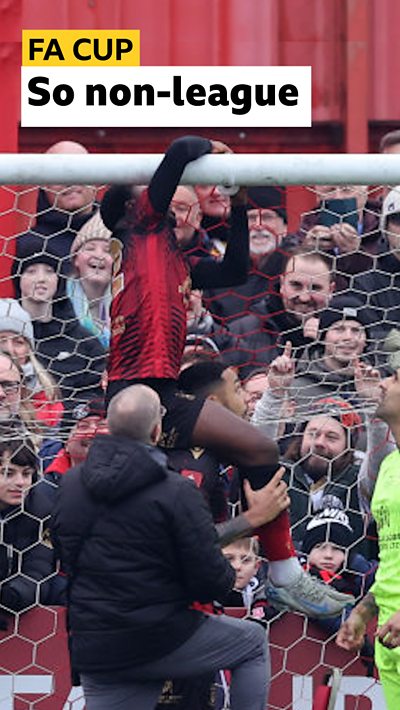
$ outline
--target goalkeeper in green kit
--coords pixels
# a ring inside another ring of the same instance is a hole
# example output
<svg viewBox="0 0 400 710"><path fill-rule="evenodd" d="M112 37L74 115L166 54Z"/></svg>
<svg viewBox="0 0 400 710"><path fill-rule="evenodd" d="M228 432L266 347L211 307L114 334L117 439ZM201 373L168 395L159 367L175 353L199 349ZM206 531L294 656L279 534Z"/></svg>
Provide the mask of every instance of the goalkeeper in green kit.
<svg viewBox="0 0 400 710"><path fill-rule="evenodd" d="M378 616L378 626L375 645L375 658L383 688L388 710L399 710L400 706L400 450L400 368L393 375L381 381L380 385L381 395L376 415L389 425L396 444L394 450L384 458L380 466L371 503L371 511L377 523L379 541L380 559L375 581L368 594L353 610L338 632L337 645L348 650L359 650L364 642L364 636L369 622Z"/></svg>

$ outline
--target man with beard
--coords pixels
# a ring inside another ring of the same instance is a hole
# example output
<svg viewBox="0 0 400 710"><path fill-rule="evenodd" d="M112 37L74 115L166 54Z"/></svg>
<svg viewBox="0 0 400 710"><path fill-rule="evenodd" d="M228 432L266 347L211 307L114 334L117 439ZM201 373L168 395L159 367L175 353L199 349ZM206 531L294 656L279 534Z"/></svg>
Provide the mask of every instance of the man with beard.
<svg viewBox="0 0 400 710"><path fill-rule="evenodd" d="M169 465L183 475L193 480L202 492L210 508L215 524L228 519L228 492L229 484L226 465L209 449L197 446L186 449L175 449L168 452ZM241 383L235 370L221 362L213 360L207 360L193 364L182 371L179 380L179 386L182 391L191 395L200 396L219 403L225 408L243 419L246 409L245 396ZM249 529L248 534L253 530Z"/></svg>
<svg viewBox="0 0 400 710"><path fill-rule="evenodd" d="M220 319L227 319L232 320L240 317L250 310L252 306L271 292L273 284L278 279L285 261L285 255L292 251L296 242L291 237L287 237L287 215L285 205L285 195L284 188L267 186L263 187L252 187L247 190L247 215L249 231L249 249L251 266L246 282L229 290L217 289L206 291L207 306L214 315Z"/></svg>
<svg viewBox="0 0 400 710"><path fill-rule="evenodd" d="M293 538L295 542L301 543L310 517L319 510L319 503L323 497L330 496L333 504L335 499L340 501L346 511L355 534L355 541L364 537L364 517L360 509L357 486L358 476L360 465L355 456L355 449L361 418L346 401L336 398L326 398L315 403L313 415L294 437L286 452L285 459L290 464L291 472L288 480L291 503L290 513ZM368 555L365 540L357 545L357 551Z"/></svg>

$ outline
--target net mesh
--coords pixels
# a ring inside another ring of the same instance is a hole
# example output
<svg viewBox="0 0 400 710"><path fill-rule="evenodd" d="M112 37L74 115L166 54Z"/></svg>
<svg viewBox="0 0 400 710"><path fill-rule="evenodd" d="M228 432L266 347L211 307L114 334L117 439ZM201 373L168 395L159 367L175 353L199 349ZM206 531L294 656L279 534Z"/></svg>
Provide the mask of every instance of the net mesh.
<svg viewBox="0 0 400 710"><path fill-rule="evenodd" d="M381 422L371 427L379 394L379 381L400 367L398 238L394 221L387 235L378 228L387 187L322 187L250 189L248 207L252 261L248 282L239 286L191 294L188 313L188 335L183 361L185 367L200 359L219 358L238 369L245 394L248 419L254 418L279 445L287 469L292 505L292 533L300 555L311 517L327 507L342 507L352 531L347 547L343 588L361 597L372 582L377 554L376 535L368 506L381 460L394 446L386 426ZM11 455L3 452L1 538L0 708L83 709L82 690L71 687L67 669L63 610L57 604L59 574L52 565L48 521L52 506L43 501L70 465L83 460L95 433L101 429L104 413L92 403L101 399L107 381L105 356L110 334L109 310L113 259L119 256L103 227L97 223L81 232L104 190L58 189L49 192L5 186L0 191L2 235L0 303L3 322L0 343L2 441L27 442L38 461L31 461L22 444ZM336 628L276 610L266 604L272 659L271 708L308 709L316 687L331 667L340 667L349 678L342 683L343 708L382 707L381 691L374 672L371 644L366 644L361 658L338 649L334 643ZM217 188L181 188L172 204L177 238L189 254L223 259L229 222L230 199ZM179 707L179 692L168 682L159 706ZM18 298L34 317L35 327L22 315L12 299ZM228 692L225 681L220 686L218 704L227 706ZM231 492L229 514L236 515L241 505ZM25 470L25 479L13 487L14 468ZM220 472L226 481L232 479L230 468ZM256 616L250 603L244 613ZM10 515L7 505L16 506Z"/></svg>

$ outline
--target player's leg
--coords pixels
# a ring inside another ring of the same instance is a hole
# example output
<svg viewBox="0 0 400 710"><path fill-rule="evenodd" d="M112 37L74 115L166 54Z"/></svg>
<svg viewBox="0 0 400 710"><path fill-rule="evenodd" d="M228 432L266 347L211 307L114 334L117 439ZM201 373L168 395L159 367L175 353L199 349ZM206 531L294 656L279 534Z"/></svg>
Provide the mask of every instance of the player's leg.
<svg viewBox="0 0 400 710"><path fill-rule="evenodd" d="M206 448L212 449L222 461L227 460L231 463L239 466L241 479L247 478L253 488L260 488L270 480L278 468L278 448L275 442L263 434L261 430L227 410L219 404L211 400L206 400L198 415L192 434L192 444ZM285 511L276 519L258 531L264 551L269 561L283 560L296 557L290 530L289 514Z"/></svg>
<svg viewBox="0 0 400 710"><path fill-rule="evenodd" d="M262 467L263 474L262 483L265 484L275 472L278 465L278 447L276 443L251 424L237 416L221 405L212 400L205 400L196 420L192 434L192 444L205 448L212 449L221 460L227 459L234 464L247 466Z"/></svg>

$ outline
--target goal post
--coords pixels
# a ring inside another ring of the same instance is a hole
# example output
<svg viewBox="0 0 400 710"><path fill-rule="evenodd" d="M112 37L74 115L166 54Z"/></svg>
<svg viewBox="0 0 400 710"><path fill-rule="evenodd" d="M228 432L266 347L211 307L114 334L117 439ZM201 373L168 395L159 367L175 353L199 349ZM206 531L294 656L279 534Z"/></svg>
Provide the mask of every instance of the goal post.
<svg viewBox="0 0 400 710"><path fill-rule="evenodd" d="M188 165L182 177L182 184L244 185L248 186L277 185L349 184L368 185L400 184L400 155L366 154L238 154L207 155ZM0 185L16 185L47 184L147 184L162 159L163 154L85 154L81 155L55 154L14 154L2 153L0 157Z"/></svg>

